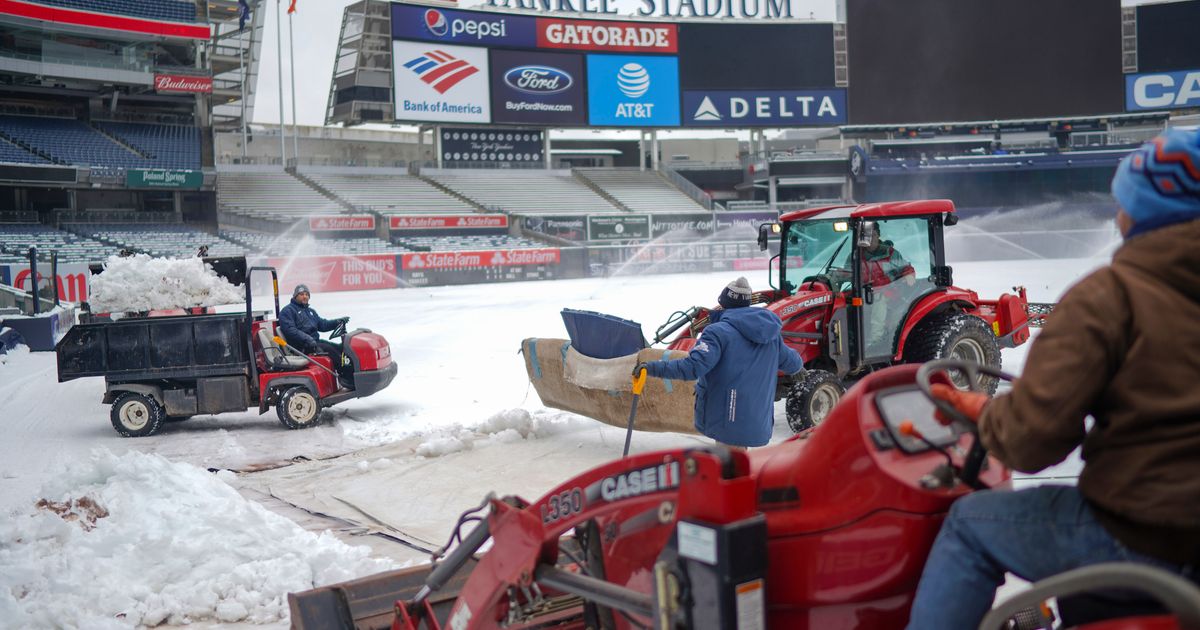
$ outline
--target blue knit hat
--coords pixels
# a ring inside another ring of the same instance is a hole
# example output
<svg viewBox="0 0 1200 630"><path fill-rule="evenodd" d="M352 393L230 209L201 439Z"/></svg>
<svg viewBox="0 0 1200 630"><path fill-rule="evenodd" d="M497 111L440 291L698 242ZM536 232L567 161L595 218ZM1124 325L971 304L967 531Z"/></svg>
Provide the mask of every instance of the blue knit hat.
<svg viewBox="0 0 1200 630"><path fill-rule="evenodd" d="M728 309L751 306L752 290L747 279L743 277L740 277L727 285L721 292L718 298L718 302L723 308Z"/></svg>
<svg viewBox="0 0 1200 630"><path fill-rule="evenodd" d="M1112 194L1133 221L1133 226L1126 238L1172 224L1200 219L1200 131L1168 130L1122 160L1112 182Z"/></svg>

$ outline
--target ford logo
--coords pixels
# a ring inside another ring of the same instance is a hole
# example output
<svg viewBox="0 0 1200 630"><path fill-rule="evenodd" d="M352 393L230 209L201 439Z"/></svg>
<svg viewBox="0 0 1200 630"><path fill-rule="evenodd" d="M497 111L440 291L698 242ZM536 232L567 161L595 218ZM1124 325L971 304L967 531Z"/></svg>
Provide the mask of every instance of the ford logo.
<svg viewBox="0 0 1200 630"><path fill-rule="evenodd" d="M571 75L564 71L553 67L532 65L526 65L513 68L504 75L504 82L514 89L525 93L543 95L560 93L570 88L573 83Z"/></svg>

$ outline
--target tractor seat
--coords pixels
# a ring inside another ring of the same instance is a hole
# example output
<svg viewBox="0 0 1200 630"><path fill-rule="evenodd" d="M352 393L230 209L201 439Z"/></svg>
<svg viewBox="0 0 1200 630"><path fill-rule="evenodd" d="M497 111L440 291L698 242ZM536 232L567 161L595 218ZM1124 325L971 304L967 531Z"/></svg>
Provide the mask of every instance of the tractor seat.
<svg viewBox="0 0 1200 630"><path fill-rule="evenodd" d="M276 342L265 327L258 329L258 337L263 350L264 358L267 369L271 371L295 371L304 369L308 363L307 359L303 357L286 355L284 351Z"/></svg>

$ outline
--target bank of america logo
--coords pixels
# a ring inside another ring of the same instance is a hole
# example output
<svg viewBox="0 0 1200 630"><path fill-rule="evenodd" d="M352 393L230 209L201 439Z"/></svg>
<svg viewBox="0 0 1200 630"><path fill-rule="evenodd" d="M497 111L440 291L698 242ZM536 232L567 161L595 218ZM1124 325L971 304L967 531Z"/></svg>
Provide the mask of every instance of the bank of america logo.
<svg viewBox="0 0 1200 630"><path fill-rule="evenodd" d="M463 80L480 70L464 60L458 59L443 51L435 50L426 53L405 63L404 66L413 72L424 82L432 87L442 95Z"/></svg>

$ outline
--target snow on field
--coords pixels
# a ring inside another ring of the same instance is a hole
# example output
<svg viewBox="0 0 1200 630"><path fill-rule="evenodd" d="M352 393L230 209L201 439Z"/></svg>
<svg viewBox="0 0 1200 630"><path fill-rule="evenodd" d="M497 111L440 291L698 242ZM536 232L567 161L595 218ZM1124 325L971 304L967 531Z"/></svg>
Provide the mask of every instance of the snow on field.
<svg viewBox="0 0 1200 630"><path fill-rule="evenodd" d="M219 477L198 467L132 451L120 456L98 448L87 458L67 463L42 487L41 500L0 520L0 627L47 627L119 628L203 621L266 623L287 619L287 593L396 568L392 561L368 558L366 547L352 548L328 534L316 535L244 498ZM234 474L223 475L236 483Z"/></svg>
<svg viewBox="0 0 1200 630"><path fill-rule="evenodd" d="M331 408L323 425L304 431L286 431L271 412L231 413L166 424L157 436L121 439L110 426L101 378L57 383L53 354L21 354L0 365L4 436L0 448L0 620L13 611L32 616L30 625L58 625L59 615L74 614L79 626L100 627L100 621L129 625L136 619L169 623L240 614L251 621L276 618L286 606L278 593L368 568L367 560L322 538L307 539L244 501L208 469L255 470L280 464L287 467L236 475L243 494L252 491L403 537L426 549L442 545L456 515L492 491L533 499L561 480L620 455L622 430L543 406L528 384L518 346L525 337L566 337L559 311L565 307L601 311L642 322L648 335L675 310L713 303L719 290L739 273L727 272L406 289L314 295L311 303L325 317L351 316L351 325L373 329L388 339L400 374L385 392ZM955 263L955 282L989 297L1023 284L1034 301L1054 301L1064 288L1104 259ZM34 507L39 499L62 501L88 496L103 500L108 513L91 532ZM634 451L702 444L705 439L691 435L637 433ZM1025 347L1003 351L1004 369L1019 373L1026 353ZM392 558L408 561L421 554L397 545ZM775 440L789 435L779 404ZM754 288L767 288L765 271L749 277ZM105 591L100 578L125 586ZM138 553L118 556L141 541ZM234 509L234 520L215 516ZM254 555L258 545L270 555Z"/></svg>
<svg viewBox="0 0 1200 630"><path fill-rule="evenodd" d="M231 284L216 274L212 267L198 258L175 259L167 258L153 258L143 253L128 257L110 256L104 264L104 271L91 280L89 291L89 302L94 312L135 312L240 303L245 299L244 290Z"/></svg>

